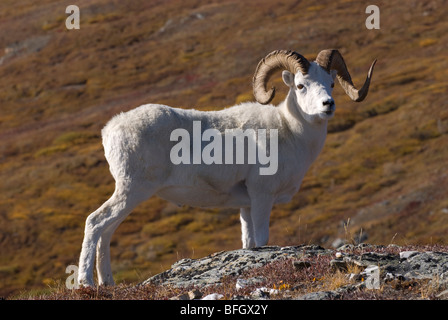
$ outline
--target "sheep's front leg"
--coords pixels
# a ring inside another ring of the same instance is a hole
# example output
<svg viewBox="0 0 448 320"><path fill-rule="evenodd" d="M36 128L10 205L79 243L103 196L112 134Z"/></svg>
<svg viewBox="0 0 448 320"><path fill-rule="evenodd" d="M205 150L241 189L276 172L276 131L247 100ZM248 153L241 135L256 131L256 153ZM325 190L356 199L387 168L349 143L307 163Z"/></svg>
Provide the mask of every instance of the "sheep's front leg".
<svg viewBox="0 0 448 320"><path fill-rule="evenodd" d="M250 215L252 219L255 242L255 245L258 247L263 246L267 244L269 239L269 227L270 215L273 205L273 201L272 197L266 194L261 194L251 198L251 204Z"/></svg>
<svg viewBox="0 0 448 320"><path fill-rule="evenodd" d="M240 212L240 216L242 235L242 245L244 249L255 247L255 242L253 224L252 219L250 213L250 208L241 208Z"/></svg>

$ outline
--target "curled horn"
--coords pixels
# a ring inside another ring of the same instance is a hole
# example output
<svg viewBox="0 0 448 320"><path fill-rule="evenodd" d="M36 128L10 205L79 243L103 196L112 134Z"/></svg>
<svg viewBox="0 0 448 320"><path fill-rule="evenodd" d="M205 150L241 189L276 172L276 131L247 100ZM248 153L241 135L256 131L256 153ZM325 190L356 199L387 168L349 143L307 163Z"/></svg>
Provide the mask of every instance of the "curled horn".
<svg viewBox="0 0 448 320"><path fill-rule="evenodd" d="M267 91L267 84L271 76L278 70L287 70L292 73L302 72L303 74L307 74L310 64L308 60L297 52L282 50L278 50L272 52L259 62L253 78L253 90L255 98L260 104L267 104L275 97L275 88L273 87Z"/></svg>
<svg viewBox="0 0 448 320"><path fill-rule="evenodd" d="M368 93L370 82L373 72L374 67L377 60L374 60L369 70L364 84L360 90L356 89L352 81L346 65L342 56L338 50L334 49L330 49L326 50L322 50L318 55L316 59L317 63L328 72L331 70L337 70L337 77L339 82L346 93L351 99L357 102L364 100Z"/></svg>

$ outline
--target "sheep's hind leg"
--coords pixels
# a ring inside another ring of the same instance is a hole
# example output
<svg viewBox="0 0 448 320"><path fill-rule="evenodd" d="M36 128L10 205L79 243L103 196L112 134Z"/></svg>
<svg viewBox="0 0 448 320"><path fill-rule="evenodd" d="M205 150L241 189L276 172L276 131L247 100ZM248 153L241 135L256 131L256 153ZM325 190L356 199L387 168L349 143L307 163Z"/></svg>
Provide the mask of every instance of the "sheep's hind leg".
<svg viewBox="0 0 448 320"><path fill-rule="evenodd" d="M111 266L110 251L110 243L112 236L116 229L126 217L123 218L114 223L105 230L99 239L97 246L96 259L96 265L99 285L113 285L115 284L113 279Z"/></svg>
<svg viewBox="0 0 448 320"><path fill-rule="evenodd" d="M241 208L240 212L240 216L242 235L242 245L244 249L255 247L255 242L253 224L252 219L250 213L250 207L248 208Z"/></svg>
<svg viewBox="0 0 448 320"><path fill-rule="evenodd" d="M138 204L149 197L151 193L143 195L137 192L133 192L127 188L117 187L111 198L104 203L100 208L88 216L85 227L85 233L79 262L78 281L80 285L89 286L94 286L93 275L94 262L97 250L97 245L99 244L98 252L99 256L97 261L99 262L98 269L98 276L101 284L113 284L111 272L110 259L110 239L116 228Z"/></svg>

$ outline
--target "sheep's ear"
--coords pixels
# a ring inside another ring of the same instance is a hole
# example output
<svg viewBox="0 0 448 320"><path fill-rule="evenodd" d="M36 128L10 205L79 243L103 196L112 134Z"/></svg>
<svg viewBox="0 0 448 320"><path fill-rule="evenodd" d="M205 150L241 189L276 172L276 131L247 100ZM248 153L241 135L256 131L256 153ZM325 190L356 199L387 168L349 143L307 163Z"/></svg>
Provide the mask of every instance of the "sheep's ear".
<svg viewBox="0 0 448 320"><path fill-rule="evenodd" d="M282 73L282 78L285 84L290 87L294 87L295 86L294 79L294 74L286 70L285 69Z"/></svg>
<svg viewBox="0 0 448 320"><path fill-rule="evenodd" d="M335 79L337 74L337 70L331 70L330 73L334 81L334 79Z"/></svg>

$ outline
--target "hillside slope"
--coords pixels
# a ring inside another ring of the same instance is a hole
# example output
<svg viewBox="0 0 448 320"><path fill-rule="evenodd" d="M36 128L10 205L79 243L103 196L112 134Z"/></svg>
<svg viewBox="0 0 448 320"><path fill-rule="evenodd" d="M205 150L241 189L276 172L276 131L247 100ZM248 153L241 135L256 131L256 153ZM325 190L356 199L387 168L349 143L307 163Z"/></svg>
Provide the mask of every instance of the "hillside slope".
<svg viewBox="0 0 448 320"><path fill-rule="evenodd" d="M448 127L447 74L448 22L445 18L446 1L377 2L382 14L380 30L368 30L365 26L367 4L356 1L275 1L152 1L84 0L77 3L81 11L81 29L68 31L65 27L65 4L54 0L36 2L28 0L18 3L3 0L0 5L0 109L0 296L34 288L41 289L57 280L66 278L65 267L78 261L85 218L110 196L114 187L101 146L100 130L114 114L150 102L203 110L217 110L242 101L253 100L251 78L259 60L274 49L294 49L312 60L321 49L338 48L343 54L355 83L361 83L372 60L378 59L369 97L361 104L352 103L337 85L334 92L337 108L323 152L308 173L300 190L291 203L275 207L272 214L270 244L283 246L311 243L329 247L338 238L356 242L360 237L374 244L409 244L446 243L448 226ZM220 250L240 248L239 217L236 210L209 210L175 206L157 198L153 198L138 207L118 229L112 241L112 263L116 281L140 281L166 269L179 258L198 258ZM273 81L279 89L274 104L284 98L286 92L278 74Z"/></svg>

